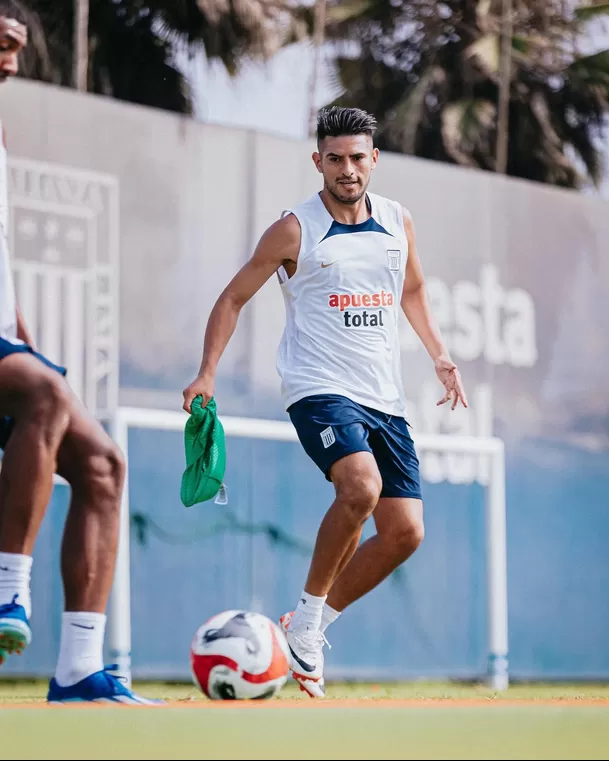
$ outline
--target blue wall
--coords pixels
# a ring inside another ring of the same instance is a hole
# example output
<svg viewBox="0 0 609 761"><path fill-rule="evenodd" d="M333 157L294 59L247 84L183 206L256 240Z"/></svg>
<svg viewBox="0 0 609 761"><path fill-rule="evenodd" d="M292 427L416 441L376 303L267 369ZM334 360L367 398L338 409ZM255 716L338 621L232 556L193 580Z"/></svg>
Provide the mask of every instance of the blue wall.
<svg viewBox="0 0 609 761"><path fill-rule="evenodd" d="M189 679L188 650L193 632L211 614L227 608L255 607L275 619L295 604L306 577L309 555L320 519L332 498L332 490L297 445L228 438L228 505L205 504L185 509L178 498L183 463L182 433L134 431L130 433L132 617L134 675ZM606 452L596 455L566 448L552 453L560 468L548 469L538 458L548 456L548 442L529 441L507 456L510 667L513 679L609 678L608 542L609 538L609 464ZM433 677L472 678L483 676L486 666L486 607L484 488L424 483L427 536L419 551L398 573L356 604L329 629L328 675L367 678ZM9 660L2 674L51 673L55 667L62 600L58 554L69 492L57 487L35 553L33 577L34 642L22 657Z"/></svg>

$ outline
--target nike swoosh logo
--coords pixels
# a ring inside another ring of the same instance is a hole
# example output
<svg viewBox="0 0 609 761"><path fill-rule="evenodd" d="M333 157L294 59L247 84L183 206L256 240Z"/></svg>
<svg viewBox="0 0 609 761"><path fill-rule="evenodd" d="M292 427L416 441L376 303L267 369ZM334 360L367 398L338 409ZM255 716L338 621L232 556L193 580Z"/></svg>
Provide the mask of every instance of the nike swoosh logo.
<svg viewBox="0 0 609 761"><path fill-rule="evenodd" d="M338 260L335 260L335 261L328 263L321 263L321 268L325 268L329 267L338 262Z"/></svg>
<svg viewBox="0 0 609 761"><path fill-rule="evenodd" d="M92 630L96 627L92 626L83 625L76 623L72 623L72 626L88 630Z"/></svg>
<svg viewBox="0 0 609 761"><path fill-rule="evenodd" d="M9 567L0 566L0 570L5 571L9 571Z"/></svg>
<svg viewBox="0 0 609 761"><path fill-rule="evenodd" d="M289 644L288 646L291 654L296 661L302 668L305 671L309 673L313 672L315 669L315 667L308 664L298 657Z"/></svg>

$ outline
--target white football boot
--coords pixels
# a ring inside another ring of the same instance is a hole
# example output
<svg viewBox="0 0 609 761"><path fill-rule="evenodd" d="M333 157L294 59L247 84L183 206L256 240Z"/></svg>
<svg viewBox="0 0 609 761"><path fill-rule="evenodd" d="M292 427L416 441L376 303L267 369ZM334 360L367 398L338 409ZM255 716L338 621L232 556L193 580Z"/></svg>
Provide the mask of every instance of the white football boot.
<svg viewBox="0 0 609 761"><path fill-rule="evenodd" d="M293 678L298 682L300 689L306 692L313 698L323 698L325 694L325 684L323 676L324 660L323 650L324 644L330 646L324 635L320 631L313 634L289 630L294 612L288 612L279 618L279 625L286 636L290 653L290 666Z"/></svg>

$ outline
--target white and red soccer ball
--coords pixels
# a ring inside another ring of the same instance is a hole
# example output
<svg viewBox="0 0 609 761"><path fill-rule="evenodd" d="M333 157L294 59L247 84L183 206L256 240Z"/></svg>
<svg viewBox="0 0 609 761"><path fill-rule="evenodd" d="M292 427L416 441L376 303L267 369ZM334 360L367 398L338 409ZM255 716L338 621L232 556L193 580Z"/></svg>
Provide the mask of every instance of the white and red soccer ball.
<svg viewBox="0 0 609 761"><path fill-rule="evenodd" d="M227 610L214 616L199 627L191 642L190 656L191 670L194 682L205 695L213 700L266 699L274 697L282 688L289 676L289 650L285 636L279 626L263 614L242 610Z"/></svg>

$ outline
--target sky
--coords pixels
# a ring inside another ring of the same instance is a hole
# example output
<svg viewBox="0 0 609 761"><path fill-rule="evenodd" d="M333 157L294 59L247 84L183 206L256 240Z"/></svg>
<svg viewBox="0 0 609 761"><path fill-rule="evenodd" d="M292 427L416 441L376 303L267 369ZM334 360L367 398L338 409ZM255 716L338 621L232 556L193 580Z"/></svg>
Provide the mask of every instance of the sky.
<svg viewBox="0 0 609 761"><path fill-rule="evenodd" d="M232 80L220 62L209 63L201 54L191 63L181 62L181 66L187 74L194 93L196 118L213 123L255 129L297 139L306 138L308 115L310 107L309 99L310 81L313 69L313 52L309 43L303 42L282 50L267 64L246 64L239 75ZM332 67L326 63L321 65L316 94L315 108L319 108L333 100L341 91L332 80Z"/></svg>
<svg viewBox="0 0 609 761"><path fill-rule="evenodd" d="M194 92L196 118L215 124L247 128L296 139L307 139L309 116L312 106L319 109L340 95L341 90L333 76L334 72L332 64L323 51L320 56L314 105L310 103L310 92L314 63L313 45L311 40L305 40L282 49L268 63L249 63L244 65L239 75L231 79L220 62L209 63L202 50L194 61L187 62L182 58L182 68ZM312 6L316 0L300 0L301 6Z"/></svg>

